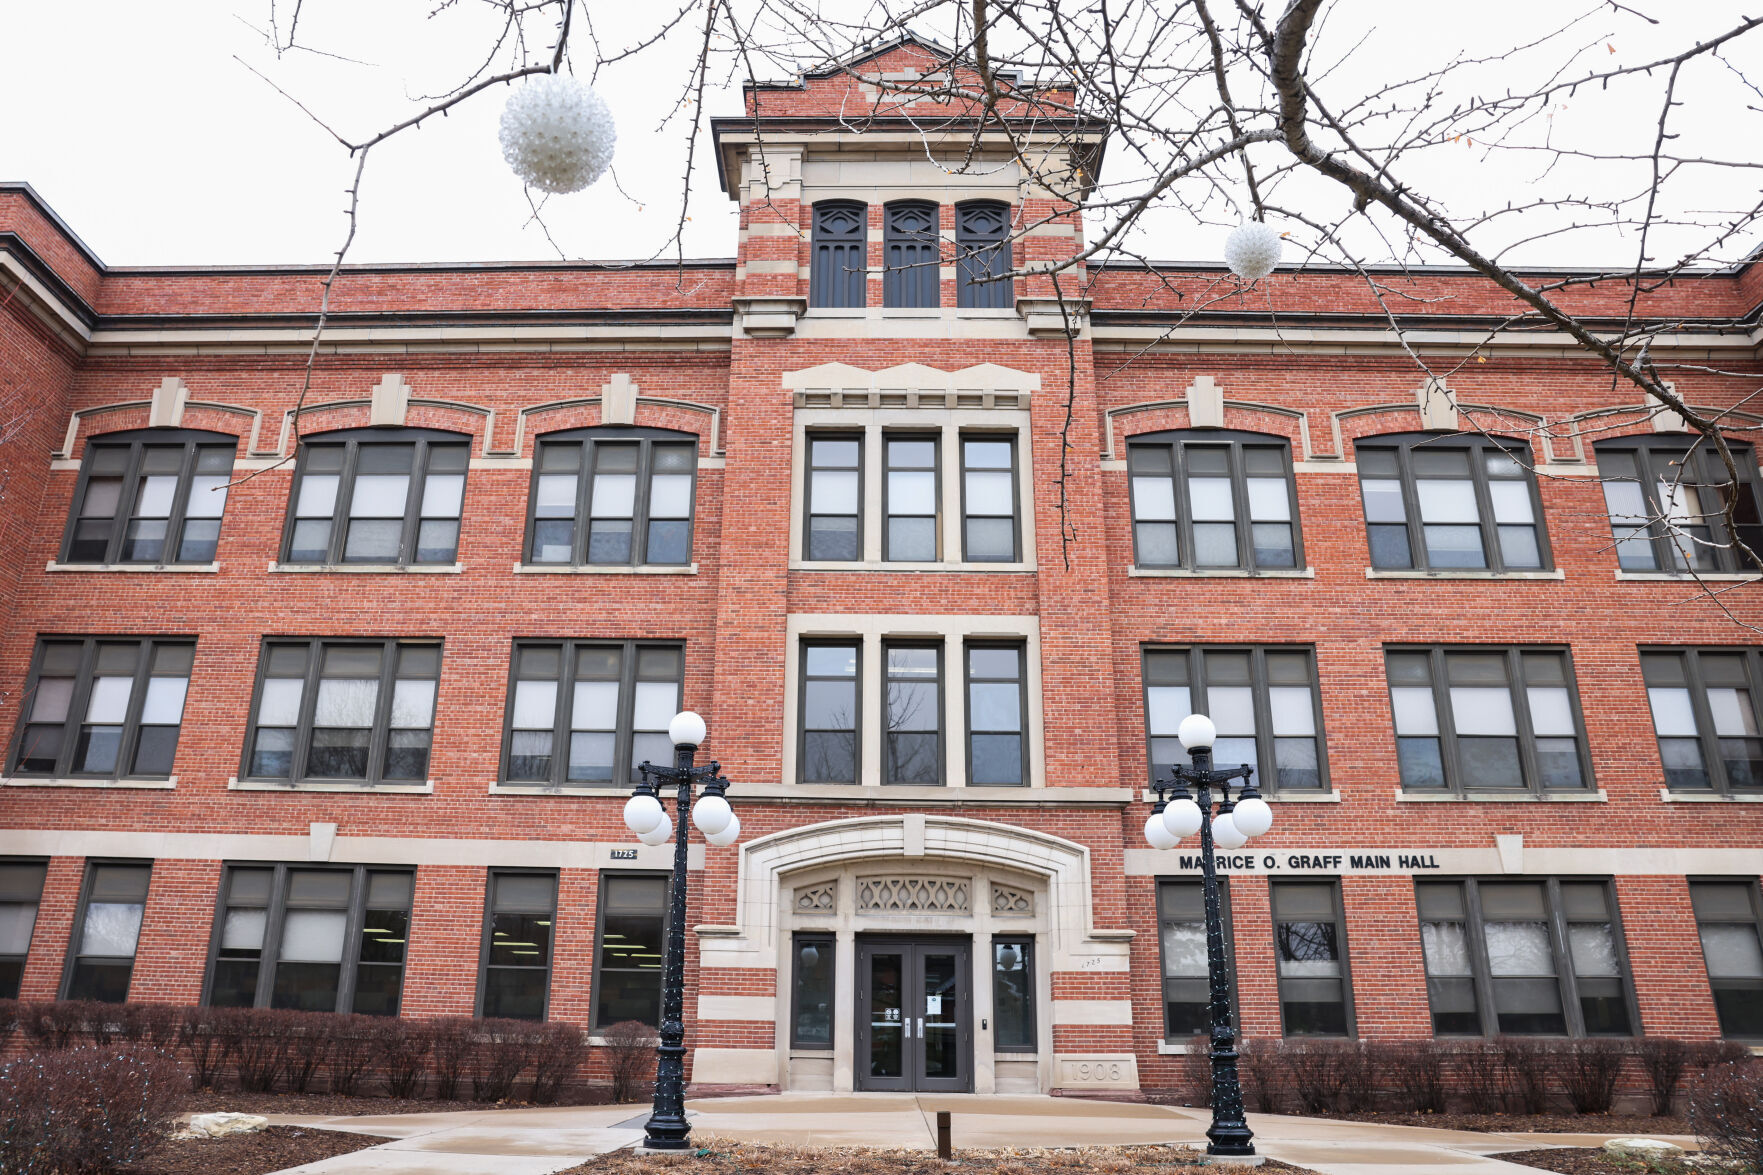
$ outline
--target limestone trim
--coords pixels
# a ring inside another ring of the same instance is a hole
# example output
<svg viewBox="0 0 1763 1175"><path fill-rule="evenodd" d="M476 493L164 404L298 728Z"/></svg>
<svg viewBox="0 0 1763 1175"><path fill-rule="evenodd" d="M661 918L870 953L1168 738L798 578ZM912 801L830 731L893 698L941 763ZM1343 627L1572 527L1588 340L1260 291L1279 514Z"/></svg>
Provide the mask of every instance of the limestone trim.
<svg viewBox="0 0 1763 1175"><path fill-rule="evenodd" d="M1369 439L1385 433L1407 431L1435 431L1444 436L1452 432L1495 435L1508 431L1538 437L1533 447L1539 472L1554 461L1546 419L1542 415L1513 408L1450 401L1454 412L1447 414L1436 405L1445 396L1441 385L1422 385L1412 402L1368 405L1344 409L1331 413L1329 419L1335 454L1344 459L1348 456L1348 442ZM1405 416L1416 422L1413 428L1397 425L1362 432L1345 428L1345 422L1386 415ZM1429 415L1422 406L1431 403L1435 410ZM1459 417L1467 418L1465 427L1457 425Z"/></svg>
<svg viewBox="0 0 1763 1175"><path fill-rule="evenodd" d="M1326 792L1304 792L1300 791L1276 792L1264 794L1263 798L1270 803L1341 803L1340 791L1336 788ZM1146 788L1141 791L1139 798L1144 802L1154 802L1159 798L1154 790Z"/></svg>
<svg viewBox="0 0 1763 1175"><path fill-rule="evenodd" d="M1250 431L1264 431L1250 422L1230 420L1225 414L1226 410L1269 415L1295 421L1296 444L1292 456L1295 464L1302 464L1328 455L1318 454L1312 440L1308 413L1282 406L1251 401L1225 399L1210 376L1197 377L1186 398L1137 402L1107 410L1104 419L1102 459L1106 462L1124 461L1124 454L1118 439L1116 425L1125 418L1150 412L1178 409L1188 411L1191 429L1238 427ZM1199 423L1214 419L1217 423Z"/></svg>
<svg viewBox="0 0 1763 1175"><path fill-rule="evenodd" d="M721 410L715 406L688 400L635 394L635 384L629 392L607 385L614 400L612 415L630 414L630 421L616 422L608 418L607 396L590 396L548 402L521 408L517 416L513 446L506 450L491 450L486 434L486 455L518 456L526 453L527 433L531 431L538 436L537 425L529 425L530 419L543 413L584 406L600 406L602 411L602 423L635 423L636 410L644 406L675 409L709 416L707 454L700 455L700 465L706 457L726 458L720 436Z"/></svg>
<svg viewBox="0 0 1763 1175"><path fill-rule="evenodd" d="M482 456L494 455L493 440L497 414L494 409L466 402L410 396L401 376L392 384L389 375L376 385L369 398L355 398L302 405L284 412L276 450L262 454L253 446L254 454L286 457L291 455L291 445L304 434L298 428L300 419L323 412L366 407L369 421L353 421L319 427L314 431L326 431L375 423L382 418L407 418L410 409L429 408L482 418L482 439L478 447ZM477 431L467 425L453 430L477 440Z"/></svg>
<svg viewBox="0 0 1763 1175"><path fill-rule="evenodd" d="M1368 580L1450 580L1557 581L1566 579L1564 571L1560 568L1544 571L1503 571L1463 569L1408 570L1367 567L1364 574Z"/></svg>
<svg viewBox="0 0 1763 1175"><path fill-rule="evenodd" d="M1589 462L1587 434L1595 434L1593 439L1600 441L1638 433L1680 431L1681 417L1661 404L1643 403L1596 408L1565 417L1559 422L1573 446L1574 461ZM1763 414L1726 407L1688 404L1691 409L1706 417L1732 422L1725 431L1736 433L1756 430L1763 422ZM1611 418L1633 416L1626 429ZM1681 343L1681 340L1661 338L1660 344Z"/></svg>
<svg viewBox="0 0 1763 1175"><path fill-rule="evenodd" d="M1464 794L1409 791L1398 787L1394 792L1397 802L1498 803L1569 803L1608 802L1607 790L1600 788L1593 792L1552 792L1511 794L1501 793L1468 793Z"/></svg>
<svg viewBox="0 0 1763 1175"><path fill-rule="evenodd" d="M1054 999L1052 1003L1052 1024L1058 1025L1103 1026L1130 1026L1133 1022L1133 1006L1130 1000L1114 1000Z"/></svg>
<svg viewBox="0 0 1763 1175"><path fill-rule="evenodd" d="M1763 794L1734 794L1675 792L1663 787L1659 790L1661 802L1672 803L1763 803Z"/></svg>
<svg viewBox="0 0 1763 1175"><path fill-rule="evenodd" d="M740 794L745 799L775 803L848 804L874 807L899 805L917 807L929 805L1072 807L1122 807L1134 801L1131 788L1097 786L987 787L983 791L929 786L883 785L878 782L870 784L741 783Z"/></svg>
<svg viewBox="0 0 1763 1175"><path fill-rule="evenodd" d="M93 418L116 412L144 411L147 417L140 425L123 427L149 427L156 400L150 395L149 399L114 402L71 412L60 448L49 454L56 468L79 469L79 462L71 458L84 428ZM251 423L248 432L236 433L250 455L258 453L262 415L259 410L222 403L187 399L187 392L178 418L182 420L193 410L205 410L243 417Z"/></svg>
<svg viewBox="0 0 1763 1175"><path fill-rule="evenodd" d="M178 777L172 776L165 779L114 779L37 777L29 776L0 776L0 786L11 788L43 787L54 788L141 790L171 790L178 786Z"/></svg>
<svg viewBox="0 0 1763 1175"><path fill-rule="evenodd" d="M699 574L699 565L694 562L686 565L671 565L643 564L639 565L557 564L527 564L517 563L512 566L512 573L519 575L693 575Z"/></svg>
<svg viewBox="0 0 1763 1175"><path fill-rule="evenodd" d="M334 563L308 564L269 562L266 567L267 572L275 574L403 574L432 575L461 574L466 570L463 563L442 564L402 564Z"/></svg>
<svg viewBox="0 0 1763 1175"><path fill-rule="evenodd" d="M1218 569L1196 568L1145 568L1134 565L1128 568L1128 578L1221 579L1315 579L1315 568L1289 569Z"/></svg>
<svg viewBox="0 0 1763 1175"><path fill-rule="evenodd" d="M218 573L219 563L197 564L164 564L148 565L126 564L67 564L51 561L45 565L44 571L49 573L80 572L150 574L191 574Z"/></svg>
<svg viewBox="0 0 1763 1175"><path fill-rule="evenodd" d="M1652 848L1628 846L1564 847L1524 844L1516 862L1497 845L1435 848L1432 844L1337 845L1271 846L1256 844L1235 853L1223 853L1227 873L1284 875L1316 872L1314 861L1319 853L1341 855L1342 861L1329 872L1423 877L1436 876L1515 874L1548 876L1569 874L1677 876L1708 874L1754 874L1763 872L1763 848L1726 848L1708 847ZM1166 850L1127 848L1122 857L1126 876L1197 876L1198 867L1183 868L1182 858L1197 859L1197 846ZM1417 853L1427 858L1431 867L1418 869L1400 864L1400 855ZM1388 858L1389 865L1366 863L1368 857Z"/></svg>

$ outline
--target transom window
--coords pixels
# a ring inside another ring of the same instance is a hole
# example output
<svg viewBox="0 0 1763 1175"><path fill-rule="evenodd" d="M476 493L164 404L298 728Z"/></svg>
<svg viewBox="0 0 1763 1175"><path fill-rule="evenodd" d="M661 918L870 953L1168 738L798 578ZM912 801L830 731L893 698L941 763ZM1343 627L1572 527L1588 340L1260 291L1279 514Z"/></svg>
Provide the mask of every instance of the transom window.
<svg viewBox="0 0 1763 1175"><path fill-rule="evenodd" d="M72 935L69 963L63 985L63 999L122 1003L127 999L148 893L151 865L89 862L85 884Z"/></svg>
<svg viewBox="0 0 1763 1175"><path fill-rule="evenodd" d="M816 561L856 561L862 559L862 434L808 434L807 529L805 547L806 558Z"/></svg>
<svg viewBox="0 0 1763 1175"><path fill-rule="evenodd" d="M1402 786L1406 789L1468 791L1583 790L1593 783L1569 654L1562 649L1432 647L1386 649L1386 667L1391 696Z"/></svg>
<svg viewBox="0 0 1763 1175"><path fill-rule="evenodd" d="M44 638L39 642L27 688L23 722L12 759L13 772L20 775L105 778L165 778L171 775L195 648L191 639L118 639L96 638Z"/></svg>
<svg viewBox="0 0 1763 1175"><path fill-rule="evenodd" d="M1763 1039L1763 939L1760 934L1759 886L1755 878L1693 881L1689 889L1722 1036L1730 1038Z"/></svg>
<svg viewBox="0 0 1763 1175"><path fill-rule="evenodd" d="M1278 980L1284 1032L1286 1036L1309 1035L1346 1036L1354 1030L1344 918L1338 881L1275 881L1270 884Z"/></svg>
<svg viewBox="0 0 1763 1175"><path fill-rule="evenodd" d="M937 204L920 201L898 201L884 206L883 264L884 307L901 308L934 308L940 305L940 254L938 224L939 211Z"/></svg>
<svg viewBox="0 0 1763 1175"><path fill-rule="evenodd" d="M416 430L364 430L340 434L325 434L302 442L284 551L287 563L335 564L350 563L393 565L453 563L456 559L470 442L456 434Z"/></svg>
<svg viewBox="0 0 1763 1175"><path fill-rule="evenodd" d="M1209 966L1202 886L1198 878L1159 879L1158 904L1166 1039L1179 1041L1211 1031ZM1233 1012L1236 999L1233 934L1230 914L1229 877L1218 878L1218 891L1227 975Z"/></svg>
<svg viewBox="0 0 1763 1175"><path fill-rule="evenodd" d="M1288 441L1251 434L1208 431L1201 433L1164 433L1133 439L1128 448L1134 530L1135 563L1140 567L1255 570L1295 568L1303 564Z"/></svg>
<svg viewBox="0 0 1763 1175"><path fill-rule="evenodd" d="M441 656L438 641L329 639L279 640L266 641L262 654L254 722L244 769L247 778L284 781L329 780L369 783L426 780Z"/></svg>
<svg viewBox="0 0 1763 1175"><path fill-rule="evenodd" d="M956 205L957 285L957 305L961 308L1009 309L1014 306L1013 282L1004 276L1011 268L1009 240L1011 210L1008 204L989 201L970 201Z"/></svg>
<svg viewBox="0 0 1763 1175"><path fill-rule="evenodd" d="M668 880L665 876L605 873L601 878L593 987L595 994L593 1025L599 1029L623 1021L636 1021L656 1027L661 1023L661 987L668 918Z"/></svg>
<svg viewBox="0 0 1763 1175"><path fill-rule="evenodd" d="M1355 446L1373 567L1389 569L1521 571L1546 569L1549 558L1528 444L1480 436L1410 434L1361 440Z"/></svg>
<svg viewBox="0 0 1763 1175"><path fill-rule="evenodd" d="M1719 454L1704 440L1697 442L1677 437L1652 436L1617 438L1594 446L1621 570L1648 572L1728 572L1753 570L1758 563L1733 546L1735 537L1756 555L1763 556L1763 516L1759 510L1757 466L1751 445L1727 441L1739 476L1735 486ZM1727 524L1725 512L1729 502L1733 504L1732 527Z"/></svg>
<svg viewBox="0 0 1763 1175"><path fill-rule="evenodd" d="M1016 562L1020 560L1020 538L1017 511L1016 437L982 435L962 436L963 558L969 562Z"/></svg>
<svg viewBox="0 0 1763 1175"><path fill-rule="evenodd" d="M1685 791L1748 792L1763 788L1763 736L1760 732L1757 683L1763 668L1758 649L1730 648L1644 651L1641 655L1642 669L1668 789Z"/></svg>
<svg viewBox="0 0 1763 1175"><path fill-rule="evenodd" d="M237 445L235 438L218 434L154 430L106 435L87 442L63 551L63 562L89 564L203 564L213 562Z"/></svg>
<svg viewBox="0 0 1763 1175"><path fill-rule="evenodd" d="M1313 654L1309 649L1197 647L1180 649L1148 647L1142 653L1148 756L1152 782L1167 780L1174 764L1189 761L1176 736L1180 722L1191 713L1207 713L1218 729L1213 758L1219 769L1242 765L1256 767L1255 782L1263 791L1315 791L1328 786Z"/></svg>
<svg viewBox="0 0 1763 1175"><path fill-rule="evenodd" d="M218 1007L265 1007L396 1016L399 1012L410 922L414 873L407 869L305 867L277 864L228 866L223 883L224 900L212 938L207 1004Z"/></svg>
<svg viewBox="0 0 1763 1175"><path fill-rule="evenodd" d="M32 938L47 867L43 862L0 859L0 1000L18 999L25 963Z"/></svg>
<svg viewBox="0 0 1763 1175"><path fill-rule="evenodd" d="M1629 1035L1633 1032L1632 995L1626 948L1609 882L1549 879L1536 881L1417 882L1416 891L1434 1032L1438 1035Z"/></svg>
<svg viewBox="0 0 1763 1175"><path fill-rule="evenodd" d="M863 308L867 303L867 207L861 203L846 201L824 201L814 205L811 251L810 284L810 303L815 308Z"/></svg>
<svg viewBox="0 0 1763 1175"><path fill-rule="evenodd" d="M482 1017L539 1020L546 1018L557 905L558 878L556 872L492 871L488 878L478 1005Z"/></svg>
<svg viewBox="0 0 1763 1175"><path fill-rule="evenodd" d="M643 429L594 429L547 435L538 442L528 542L528 562L535 564L613 565L680 565L690 563L697 441L681 433Z"/></svg>
<svg viewBox="0 0 1763 1175"><path fill-rule="evenodd" d="M515 648L503 776L508 782L565 786L627 783L638 779L637 765L646 760L661 766L673 763L673 746L666 729L681 704L683 648L674 644L579 642L519 642Z"/></svg>

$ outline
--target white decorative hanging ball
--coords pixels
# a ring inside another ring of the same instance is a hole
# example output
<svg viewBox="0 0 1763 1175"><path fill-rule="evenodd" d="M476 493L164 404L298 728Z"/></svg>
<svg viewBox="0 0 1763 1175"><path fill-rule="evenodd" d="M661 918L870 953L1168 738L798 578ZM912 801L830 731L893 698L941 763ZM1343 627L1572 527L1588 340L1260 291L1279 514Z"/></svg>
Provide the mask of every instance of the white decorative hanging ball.
<svg viewBox="0 0 1763 1175"><path fill-rule="evenodd" d="M1162 814L1161 818L1168 832L1178 839L1198 834L1202 824L1203 815L1197 803L1192 799L1184 796L1169 803Z"/></svg>
<svg viewBox="0 0 1763 1175"><path fill-rule="evenodd" d="M1252 221L1243 224L1230 233L1224 245L1225 260L1230 269L1241 279L1252 282L1268 276L1279 262L1282 248L1282 239L1280 234L1264 223Z"/></svg>
<svg viewBox="0 0 1763 1175"><path fill-rule="evenodd" d="M1256 795L1236 802L1232 815L1233 823L1238 830L1250 838L1261 836L1271 829L1273 821L1273 811L1265 800Z"/></svg>
<svg viewBox="0 0 1763 1175"><path fill-rule="evenodd" d="M609 108L593 90L570 77L558 74L534 75L513 92L501 116L499 138L505 160L524 183L551 194L576 192L594 183L607 169L614 151L617 133Z"/></svg>
<svg viewBox="0 0 1763 1175"><path fill-rule="evenodd" d="M623 809L624 820L628 829L634 834L641 836L657 827L666 817L665 810L656 797L646 793L639 793L630 797Z"/></svg>
<svg viewBox="0 0 1763 1175"><path fill-rule="evenodd" d="M1144 829L1145 838L1152 848L1162 850L1174 849L1180 840L1168 830L1161 813L1154 813L1147 819Z"/></svg>
<svg viewBox="0 0 1763 1175"><path fill-rule="evenodd" d="M1242 847L1248 842L1248 837L1236 825L1231 813L1225 812L1213 817L1212 830L1214 845L1219 849L1234 850Z"/></svg>
<svg viewBox="0 0 1763 1175"><path fill-rule="evenodd" d="M711 794L702 796L698 799L692 810L693 822L700 832L708 836L721 833L734 818L734 814L728 802L722 797Z"/></svg>
<svg viewBox="0 0 1763 1175"><path fill-rule="evenodd" d="M739 817L732 814L729 823L718 833L704 835L707 843L715 847L725 847L734 843L739 837L741 829Z"/></svg>
<svg viewBox="0 0 1763 1175"><path fill-rule="evenodd" d="M673 822L670 818L664 815L661 821L651 830L638 836L639 842L647 846L657 846L665 843L672 838L674 830Z"/></svg>

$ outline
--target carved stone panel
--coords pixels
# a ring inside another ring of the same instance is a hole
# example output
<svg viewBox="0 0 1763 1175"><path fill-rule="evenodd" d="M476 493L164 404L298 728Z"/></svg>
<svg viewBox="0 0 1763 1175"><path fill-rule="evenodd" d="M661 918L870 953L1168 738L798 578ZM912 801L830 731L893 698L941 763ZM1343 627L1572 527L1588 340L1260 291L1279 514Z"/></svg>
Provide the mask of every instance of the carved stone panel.
<svg viewBox="0 0 1763 1175"><path fill-rule="evenodd" d="M830 913L836 911L836 880L797 888L794 892L794 909L800 913Z"/></svg>
<svg viewBox="0 0 1763 1175"><path fill-rule="evenodd" d="M860 913L970 913L970 882L966 879L878 876L861 878L857 881L857 908Z"/></svg>
<svg viewBox="0 0 1763 1175"><path fill-rule="evenodd" d="M1031 917L1035 909L1033 892L993 883L992 888L992 912L995 917Z"/></svg>

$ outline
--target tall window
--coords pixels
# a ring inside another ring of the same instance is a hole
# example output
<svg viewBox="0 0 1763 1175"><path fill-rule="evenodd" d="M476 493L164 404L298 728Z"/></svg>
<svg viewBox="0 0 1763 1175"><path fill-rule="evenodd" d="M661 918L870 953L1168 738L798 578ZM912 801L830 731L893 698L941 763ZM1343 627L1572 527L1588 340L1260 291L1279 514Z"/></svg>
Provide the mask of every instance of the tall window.
<svg viewBox="0 0 1763 1175"><path fill-rule="evenodd" d="M1442 646L1422 649L1387 649L1386 658L1402 784L1405 789L1470 791L1581 790L1590 787L1592 780L1570 658L1565 650Z"/></svg>
<svg viewBox="0 0 1763 1175"><path fill-rule="evenodd" d="M856 561L862 559L862 435L811 434L808 438L807 530L805 548L807 559L817 561Z"/></svg>
<svg viewBox="0 0 1763 1175"><path fill-rule="evenodd" d="M857 783L859 776L860 685L861 645L855 641L805 642L802 648L802 671L799 711L803 717L799 757L801 783Z"/></svg>
<svg viewBox="0 0 1763 1175"><path fill-rule="evenodd" d="M842 201L825 201L814 205L811 251L810 286L811 306L819 308L863 308L867 303L867 207L861 203Z"/></svg>
<svg viewBox="0 0 1763 1175"><path fill-rule="evenodd" d="M33 933L46 871L45 863L0 859L0 1000L18 999L24 967Z"/></svg>
<svg viewBox="0 0 1763 1175"><path fill-rule="evenodd" d="M697 441L681 433L650 429L594 428L548 435L538 442L527 557L532 564L612 565L681 565L690 563Z"/></svg>
<svg viewBox="0 0 1763 1175"><path fill-rule="evenodd" d="M1664 436L1622 437L1594 446L1620 565L1622 571L1723 572L1753 570L1757 563L1733 546L1735 537L1757 555L1763 556L1763 515L1759 511L1757 463L1750 445L1728 441L1739 478L1734 484L1720 456L1707 441ZM1732 527L1728 526L1725 514L1728 502L1733 503Z"/></svg>
<svg viewBox="0 0 1763 1175"><path fill-rule="evenodd" d="M1296 568L1302 564L1289 443L1282 439L1242 433L1208 431L1201 433L1163 433L1133 439L1128 448L1134 530L1135 563L1140 567L1255 570Z"/></svg>
<svg viewBox="0 0 1763 1175"><path fill-rule="evenodd" d="M886 477L884 484L884 508L887 520L884 536L884 558L890 561L933 561L938 558L939 542L938 507L939 493L938 460L939 443L935 436L890 436L885 437Z"/></svg>
<svg viewBox="0 0 1763 1175"><path fill-rule="evenodd" d="M1723 1037L1763 1039L1763 939L1760 935L1759 887L1755 878L1739 881L1710 880L1690 883L1690 891L1708 975Z"/></svg>
<svg viewBox="0 0 1763 1175"><path fill-rule="evenodd" d="M999 936L992 939L993 973L994 1047L997 1052L1034 1052L1038 1051L1035 1012L1033 954L1033 939L1021 936Z"/></svg>
<svg viewBox="0 0 1763 1175"><path fill-rule="evenodd" d="M515 649L514 678L509 706L504 778L510 782L561 785L604 784L623 785L638 778L637 765L646 760L663 765L672 763L673 749L666 727L679 710L683 652L678 645L580 642L520 642Z"/></svg>
<svg viewBox="0 0 1763 1175"><path fill-rule="evenodd" d="M1416 893L1435 1034L1443 1035L1628 1035L1632 1033L1632 994L1626 950L1608 882L1552 879L1535 881L1417 882Z"/></svg>
<svg viewBox="0 0 1763 1175"><path fill-rule="evenodd" d="M1015 644L968 643L965 648L966 663L968 764L967 777L970 785L1025 785L1029 780L1025 749L1028 705L1023 645Z"/></svg>
<svg viewBox="0 0 1763 1175"><path fill-rule="evenodd" d="M81 465L81 475L63 549L64 562L88 564L205 564L213 561L237 444L236 439L223 434L147 430L109 435L89 441Z"/></svg>
<svg viewBox="0 0 1763 1175"><path fill-rule="evenodd" d="M219 1007L265 1007L398 1015L411 914L413 874L409 869L311 868L279 864L228 867L223 884L224 900L212 938L208 1005Z"/></svg>
<svg viewBox="0 0 1763 1175"><path fill-rule="evenodd" d="M275 640L264 643L254 721L244 768L246 778L283 781L328 780L365 782L423 781L427 776L441 652L440 642L342 639Z"/></svg>
<svg viewBox="0 0 1763 1175"><path fill-rule="evenodd" d="M1548 553L1528 444L1472 435L1408 434L1362 440L1355 445L1373 566L1378 568L1434 570L1483 569L1498 571L1540 570L1548 566Z"/></svg>
<svg viewBox="0 0 1763 1175"><path fill-rule="evenodd" d="M374 430L322 435L302 443L284 549L285 562L301 564L363 563L380 565L449 564L456 560L469 447L469 441L457 434L419 430Z"/></svg>
<svg viewBox="0 0 1763 1175"><path fill-rule="evenodd" d="M1668 789L1688 791L1747 792L1763 788L1763 741L1758 714L1759 649L1728 648L1724 649L1642 651L1641 663Z"/></svg>
<svg viewBox="0 0 1763 1175"><path fill-rule="evenodd" d="M883 648L886 663L885 696L885 784L939 785L943 783L942 720L942 646L890 643Z"/></svg>
<svg viewBox="0 0 1763 1175"><path fill-rule="evenodd" d="M1211 1028L1208 953L1202 889L1199 878L1160 879L1158 897L1166 1038L1180 1041L1197 1034L1209 1033ZM1219 899L1231 999L1235 1004L1235 979L1229 899L1229 878L1219 877Z"/></svg>
<svg viewBox="0 0 1763 1175"><path fill-rule="evenodd" d="M1010 205L990 201L969 201L956 206L957 284L957 307L1007 309L1014 306L1013 283L1003 276L1012 268L1009 244Z"/></svg>
<svg viewBox="0 0 1763 1175"><path fill-rule="evenodd" d="M1285 1035L1349 1035L1352 1030L1352 1006L1347 964L1348 955L1338 881L1273 881L1270 888L1276 950L1278 982Z"/></svg>
<svg viewBox="0 0 1763 1175"><path fill-rule="evenodd" d="M900 308L934 308L940 305L939 267L941 263L938 228L938 205L917 201L899 201L884 206L883 274L884 306Z"/></svg>
<svg viewBox="0 0 1763 1175"><path fill-rule="evenodd" d="M1221 768L1243 765L1255 766L1257 787L1267 791L1315 791L1328 786L1313 654L1308 649L1203 647L1178 649L1149 647L1144 650L1143 671L1149 764L1153 781L1168 780L1173 764L1188 762L1176 736L1180 722L1191 713L1207 713L1218 729L1213 761Z"/></svg>
<svg viewBox="0 0 1763 1175"><path fill-rule="evenodd" d="M598 932L596 938L595 1009L593 1026L602 1028L621 1021L636 1020L654 1027L660 1025L661 987L667 925L668 880L665 876L606 873L601 878Z"/></svg>
<svg viewBox="0 0 1763 1175"><path fill-rule="evenodd" d="M835 997L834 992L836 940L830 933L794 933L792 941L791 1048L827 1050L833 1048L832 1035Z"/></svg>
<svg viewBox="0 0 1763 1175"><path fill-rule="evenodd" d="M479 1014L484 1017L541 1020L546 1016L557 901L557 874L551 872L493 871L489 874L479 994Z"/></svg>
<svg viewBox="0 0 1763 1175"><path fill-rule="evenodd" d="M73 931L71 958L64 984L63 999L120 1003L127 1000L148 891L150 865L92 863L88 865L84 891Z"/></svg>
<svg viewBox="0 0 1763 1175"><path fill-rule="evenodd" d="M11 761L18 775L105 778L165 778L171 775L194 652L194 642L184 639L43 638L38 644L28 685L24 718Z"/></svg>
<svg viewBox="0 0 1763 1175"><path fill-rule="evenodd" d="M1020 539L1017 522L1017 494L1016 445L1014 437L962 435L961 442L963 476L962 491L964 522L963 533L964 559L969 562L1015 562L1020 560Z"/></svg>

